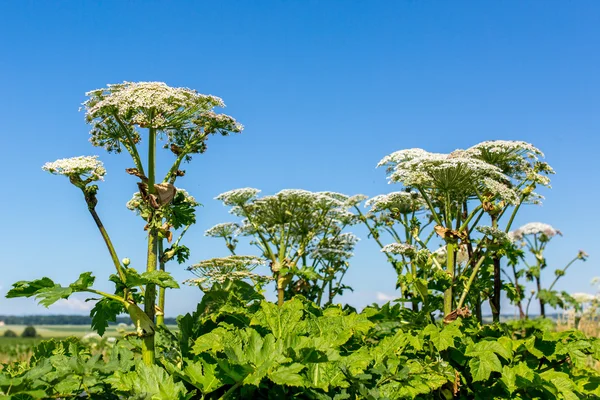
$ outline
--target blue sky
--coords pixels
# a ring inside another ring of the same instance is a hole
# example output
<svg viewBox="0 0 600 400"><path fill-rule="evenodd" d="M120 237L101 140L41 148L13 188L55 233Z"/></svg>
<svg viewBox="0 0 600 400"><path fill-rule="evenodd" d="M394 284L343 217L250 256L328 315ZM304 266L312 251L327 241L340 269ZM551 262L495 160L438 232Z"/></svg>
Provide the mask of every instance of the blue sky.
<svg viewBox="0 0 600 400"><path fill-rule="evenodd" d="M574 292L591 292L590 278L598 275L598 134L600 126L600 4L596 1L516 1L490 2L458 1L328 1L158 1L54 2L28 1L0 2L0 105L2 145L0 166L4 172L3 219L0 294L4 294L13 282L47 276L66 284L88 269L97 275L98 289L110 290L105 278L112 272L108 254L77 190L64 179L46 174L39 169L44 162L77 155L100 154L109 172L101 186L99 211L122 257L131 257L134 266L143 264L145 235L142 222L123 207L135 190L135 180L122 171L131 165L126 155L108 154L88 143L88 128L78 108L88 90L123 81L163 81L172 86L185 86L224 98L228 112L247 127L242 135L210 138L208 151L191 163L181 184L205 206L199 210L199 222L187 236L193 261L227 253L217 240L203 237L203 231L218 222L231 221L226 209L213 199L220 192L249 185L270 194L287 187L374 195L398 189L387 185L384 172L374 167L384 155L403 148L420 147L432 151L447 152L486 140L511 139L528 141L542 149L557 172L543 207L527 207L516 222L545 221L564 231L548 248L549 268L546 281L553 279L552 269L567 262L581 247L592 256L585 264L577 265L559 287ZM346 281L356 290L344 300L359 307L394 294L395 274L361 227L356 230L362 239ZM0 314L85 313L89 305L77 300L44 310L32 300L0 300ZM168 316L192 310L200 296L198 289L186 288L168 297ZM183 266L169 266L179 281L190 277Z"/></svg>

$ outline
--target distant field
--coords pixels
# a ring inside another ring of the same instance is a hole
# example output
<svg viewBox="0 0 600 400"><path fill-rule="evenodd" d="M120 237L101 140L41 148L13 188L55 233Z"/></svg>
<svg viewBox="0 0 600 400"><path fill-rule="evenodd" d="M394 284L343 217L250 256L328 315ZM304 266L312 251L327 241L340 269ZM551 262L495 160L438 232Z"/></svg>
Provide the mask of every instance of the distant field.
<svg viewBox="0 0 600 400"><path fill-rule="evenodd" d="M27 325L7 325L0 327L0 363L11 361L21 361L28 360L31 356L33 347L41 341L53 338L59 339L73 336L81 338L87 334L93 332L88 325L34 325L37 333L40 337L36 338L25 338L19 337ZM115 325L109 327L103 337L121 337L124 332L133 332L134 328L129 324L125 330L122 324L121 327ZM11 330L17 334L17 337L4 337L4 333L8 330ZM176 326L168 326L172 330L176 329Z"/></svg>
<svg viewBox="0 0 600 400"><path fill-rule="evenodd" d="M81 325L39 325L34 326L38 335L40 335L42 339L55 338L62 338L70 336L82 337L88 333L93 332L89 326ZM27 325L9 325L7 326L0 327L0 341L11 338L3 338L5 331L10 330L14 331L19 337ZM116 326L110 326L104 336L120 336ZM132 331L133 327L129 327L128 330Z"/></svg>

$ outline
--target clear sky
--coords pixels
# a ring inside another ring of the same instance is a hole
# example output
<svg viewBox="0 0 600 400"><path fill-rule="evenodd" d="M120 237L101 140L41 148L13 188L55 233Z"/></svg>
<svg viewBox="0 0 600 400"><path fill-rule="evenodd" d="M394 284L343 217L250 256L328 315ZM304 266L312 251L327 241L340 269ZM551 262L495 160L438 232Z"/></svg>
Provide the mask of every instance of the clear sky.
<svg viewBox="0 0 600 400"><path fill-rule="evenodd" d="M600 89L600 2L594 0L562 1L337 1L24 1L0 1L0 132L2 139L0 166L4 173L1 236L4 250L0 262L0 314L83 313L91 306L77 299L45 309L29 299L7 300L2 297L13 282L47 276L67 285L85 270L97 274L98 289L111 290L105 279L112 271L111 262L79 192L62 177L54 177L40 170L44 162L70 156L99 154L109 172L101 186L99 210L121 257L130 256L133 266L143 265L145 236L142 222L123 206L136 189L135 180L123 172L131 164L127 155L115 155L91 146L83 114L77 111L86 91L122 81L162 81L222 97L228 106L226 110L247 127L242 135L210 138L207 154L195 158L181 184L205 206L199 210L199 221L186 238L194 261L227 254L220 242L202 235L213 223L231 221L226 208L212 198L224 191L249 185L269 194L287 187L374 195L398 189L387 184L384 171L374 167L384 155L403 148L420 147L430 151L447 152L492 139L527 140L542 149L557 173L544 205L523 210L516 225L532 221L548 222L565 233L549 246L546 281L553 279L552 268L563 266L581 247L591 255L587 263L576 265L559 287L574 292L591 292L590 278L600 275L598 233ZM346 282L356 290L344 299L357 307L394 295L395 274L361 227L354 230L361 238ZM185 288L168 296L167 316L192 310L201 296L196 288ZM171 270L179 281L191 277L184 267L172 263Z"/></svg>

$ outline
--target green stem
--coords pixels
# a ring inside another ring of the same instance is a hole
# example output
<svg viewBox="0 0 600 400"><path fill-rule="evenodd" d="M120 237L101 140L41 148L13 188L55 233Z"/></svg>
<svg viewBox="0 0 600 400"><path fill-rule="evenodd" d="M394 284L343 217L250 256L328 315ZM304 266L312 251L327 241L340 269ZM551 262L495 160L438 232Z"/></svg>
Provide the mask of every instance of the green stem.
<svg viewBox="0 0 600 400"><path fill-rule="evenodd" d="M121 280L124 284L126 282L126 278L120 262L113 245L111 240L96 211L93 205L88 203L88 209L94 220L103 238L109 252L114 265Z"/></svg>
<svg viewBox="0 0 600 400"><path fill-rule="evenodd" d="M130 133L130 131L121 120L116 113L113 115L115 119L121 128L124 132L127 138L128 145L126 147L133 159L137 169L144 176L144 170L142 162L136 146Z"/></svg>
<svg viewBox="0 0 600 400"><path fill-rule="evenodd" d="M163 287L159 288L158 311L156 319L157 326L164 326L165 300L166 289ZM163 253L163 239L158 239L157 254L159 262L159 268L161 271L165 271L165 264L162 259Z"/></svg>
<svg viewBox="0 0 600 400"><path fill-rule="evenodd" d="M443 226L443 224L440 218L436 212L434 207L430 200L426 194L422 189L418 188L418 190L422 196L425 200L431 212L434 219L438 225Z"/></svg>
<svg viewBox="0 0 600 400"><path fill-rule="evenodd" d="M475 279L478 272L485 259L485 256L482 256L477 262L474 268L464 289L458 304L457 309L461 308L464 302L474 280Z"/></svg>
<svg viewBox="0 0 600 400"><path fill-rule="evenodd" d="M522 196L521 201L515 207L513 211L505 229L505 231L507 234L510 230L515 218L518 211L521 205L524 200L525 196Z"/></svg>
<svg viewBox="0 0 600 400"><path fill-rule="evenodd" d="M453 293L454 275L455 255L456 243L448 242L446 244L447 254L446 271L450 277L451 281L450 287L446 289L444 293L443 306L444 316L449 315L453 310Z"/></svg>
<svg viewBox="0 0 600 400"><path fill-rule="evenodd" d="M156 146L156 128L149 128L149 135L148 166L148 190L150 194L155 194L155 186ZM155 271L157 267L157 256L156 256L158 240L156 229L154 228L155 218L154 213L150 218L149 225L150 225L148 238L147 261L147 272ZM148 283L146 286L144 301L144 310L150 321L154 322L155 318L156 292L156 285ZM155 350L154 335L153 333L143 338L142 347L142 356L143 360L146 365L153 365L155 361Z"/></svg>
<svg viewBox="0 0 600 400"><path fill-rule="evenodd" d="M92 293L117 301L126 305L128 304L124 298L97 290L90 288L88 288L84 291Z"/></svg>
<svg viewBox="0 0 600 400"><path fill-rule="evenodd" d="M564 273L566 273L567 269L577 260L581 257L577 256L567 264L563 270ZM556 276L556 277L550 286L548 290L551 291L554 286L557 282L563 275L558 275L560 276Z"/></svg>

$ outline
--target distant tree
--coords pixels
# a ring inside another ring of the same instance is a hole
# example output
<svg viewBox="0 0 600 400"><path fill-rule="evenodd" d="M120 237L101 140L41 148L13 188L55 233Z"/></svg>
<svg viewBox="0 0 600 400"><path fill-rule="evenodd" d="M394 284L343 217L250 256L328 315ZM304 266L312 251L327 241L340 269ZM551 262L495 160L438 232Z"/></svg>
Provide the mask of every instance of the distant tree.
<svg viewBox="0 0 600 400"><path fill-rule="evenodd" d="M37 333L35 328L33 326L29 326L25 328L21 335L21 337L26 338L33 338L37 337Z"/></svg>
<svg viewBox="0 0 600 400"><path fill-rule="evenodd" d="M14 331L10 330L7 330L5 331L3 336L6 337L17 337L17 335Z"/></svg>

